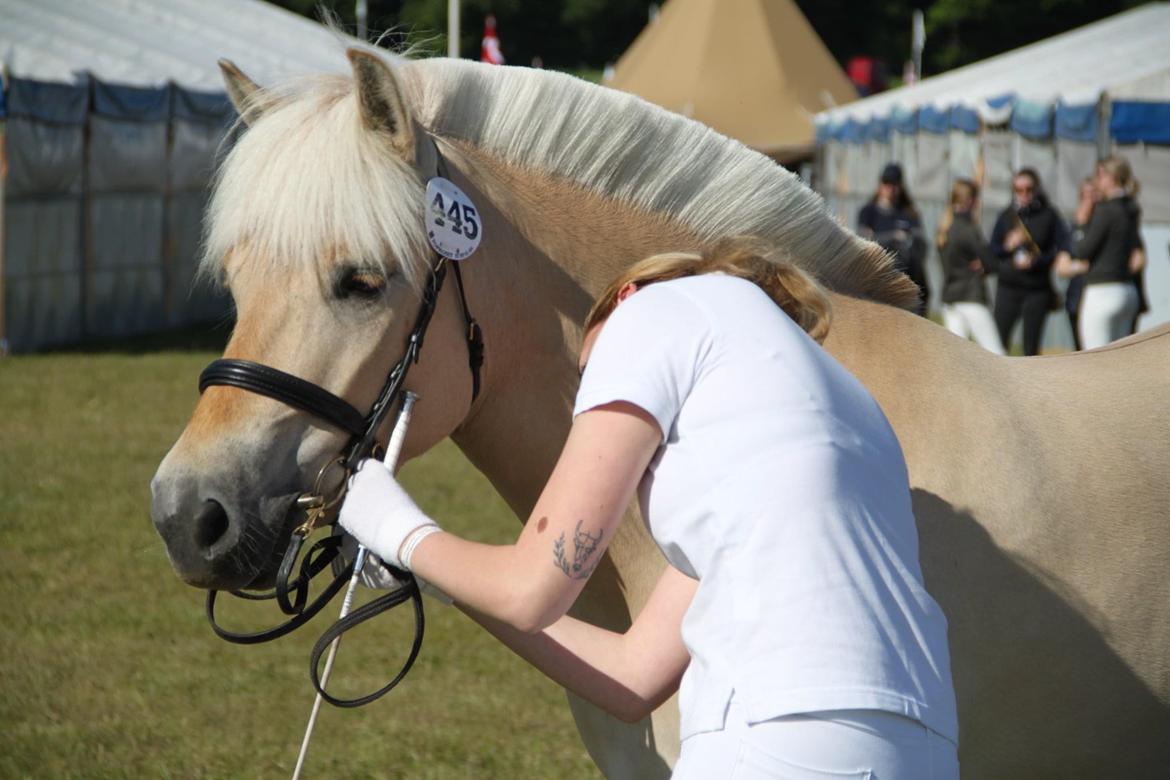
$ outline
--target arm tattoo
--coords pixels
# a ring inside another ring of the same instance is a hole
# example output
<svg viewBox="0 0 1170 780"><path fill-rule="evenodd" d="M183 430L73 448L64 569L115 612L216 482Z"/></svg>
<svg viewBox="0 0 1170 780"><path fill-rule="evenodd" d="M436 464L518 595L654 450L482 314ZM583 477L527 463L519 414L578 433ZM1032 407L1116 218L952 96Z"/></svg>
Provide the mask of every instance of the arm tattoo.
<svg viewBox="0 0 1170 780"><path fill-rule="evenodd" d="M605 532L601 531L595 536L581 530L582 520L578 520L573 538L573 551L572 562L566 557L565 548L566 539L565 532L561 533L554 543L554 563L567 576L573 579L585 579L590 576L600 560L600 555L596 560L590 561L591 556L595 553Z"/></svg>

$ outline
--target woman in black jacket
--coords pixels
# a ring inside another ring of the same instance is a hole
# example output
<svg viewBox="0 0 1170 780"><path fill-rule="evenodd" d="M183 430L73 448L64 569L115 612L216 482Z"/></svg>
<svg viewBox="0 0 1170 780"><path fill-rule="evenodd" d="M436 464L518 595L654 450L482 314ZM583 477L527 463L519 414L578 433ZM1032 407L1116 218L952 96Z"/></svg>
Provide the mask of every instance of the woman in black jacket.
<svg viewBox="0 0 1170 780"><path fill-rule="evenodd" d="M893 254L896 268L908 276L920 288L920 302L916 313L926 316L929 294L925 269L927 243L919 214L906 188L901 167L895 163L890 163L882 170L877 190L868 203L860 210L858 218L858 234L874 241Z"/></svg>
<svg viewBox="0 0 1170 780"><path fill-rule="evenodd" d="M1022 167L1013 178L1013 203L1000 213L993 228L990 245L998 258L998 281L995 305L995 318L1004 347L1008 348L1012 330L1018 320L1023 319L1024 355L1038 354L1046 315L1057 298L1051 284L1049 271L1058 252L1066 248L1068 241L1068 231L1062 219L1048 201L1036 170Z"/></svg>
<svg viewBox="0 0 1170 780"><path fill-rule="evenodd" d="M1084 270L1085 287L1079 313L1080 340L1084 350L1099 347L1130 334L1140 307L1140 297L1135 275L1139 278L1144 259L1144 251L1139 232L1140 212L1135 199L1138 186L1126 159L1115 155L1097 163L1096 185L1100 201L1094 205L1086 224L1077 225L1074 255L1080 262L1079 270Z"/></svg>
<svg viewBox="0 0 1170 780"><path fill-rule="evenodd" d="M944 275L944 284L942 292L942 313L945 325L950 331L963 338L973 337L984 348L996 354L1004 354L1003 346L988 305L985 275L996 268L996 258L975 221L974 214L978 199L978 186L969 180L959 178L952 186L948 209L941 218L936 241Z"/></svg>

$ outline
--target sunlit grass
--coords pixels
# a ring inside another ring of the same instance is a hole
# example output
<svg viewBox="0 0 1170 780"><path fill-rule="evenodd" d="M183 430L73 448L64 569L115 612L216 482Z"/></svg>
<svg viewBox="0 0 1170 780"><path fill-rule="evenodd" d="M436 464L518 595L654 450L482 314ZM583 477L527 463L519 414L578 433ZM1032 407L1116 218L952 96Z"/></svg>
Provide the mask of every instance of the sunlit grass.
<svg viewBox="0 0 1170 780"><path fill-rule="evenodd" d="M149 479L195 405L197 372L216 355L211 351L108 353L9 357L0 361L0 590L4 611L0 659L0 778L253 778L290 776L313 697L307 672L309 649L326 624L324 618L273 645L233 646L216 638L204 622L203 594L178 582L149 519ZM306 777L498 778L597 777L577 736L561 691L456 612L429 604L426 642L416 668L400 687L370 707L354 710L323 708L306 769ZM402 480L421 503L454 530L488 541L509 539L519 528L508 510L454 447L447 443L405 469ZM396 669L408 646L411 628L405 608L343 641L335 674L340 693L355 694L380 686ZM335 617L339 601L325 612Z"/></svg>

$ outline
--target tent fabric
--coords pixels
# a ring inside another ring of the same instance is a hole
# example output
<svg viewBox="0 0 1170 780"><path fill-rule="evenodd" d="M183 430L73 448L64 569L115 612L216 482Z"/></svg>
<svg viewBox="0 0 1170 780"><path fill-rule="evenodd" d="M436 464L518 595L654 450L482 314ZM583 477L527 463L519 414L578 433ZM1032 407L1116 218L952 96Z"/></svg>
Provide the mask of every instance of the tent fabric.
<svg viewBox="0 0 1170 780"><path fill-rule="evenodd" d="M786 159L808 155L815 141L813 115L818 111L856 99L854 88L792 0L670 0L619 59L611 86L633 93L673 111L695 119L762 152Z"/></svg>
<svg viewBox="0 0 1170 780"><path fill-rule="evenodd" d="M1070 140L1095 143L1098 137L1099 127L1099 108L1097 104L1075 105L1067 105L1062 103L1055 106L1054 129L1054 135L1058 138Z"/></svg>
<svg viewBox="0 0 1170 780"><path fill-rule="evenodd" d="M915 110L901 109L895 108L890 117L891 126L894 131L905 134L913 134L917 132L918 126L918 112Z"/></svg>
<svg viewBox="0 0 1170 780"><path fill-rule="evenodd" d="M929 133L942 134L946 133L950 127L950 115L948 110L943 110L930 106L926 106L919 110L919 127L920 131Z"/></svg>
<svg viewBox="0 0 1170 780"><path fill-rule="evenodd" d="M89 85L87 80L78 85L48 83L16 77L10 77L6 93L8 117L21 117L59 125L80 125L84 123L89 103Z"/></svg>
<svg viewBox="0 0 1170 780"><path fill-rule="evenodd" d="M972 134L978 133L981 127L981 120L977 111L963 106L953 106L949 113L950 128Z"/></svg>
<svg viewBox="0 0 1170 780"><path fill-rule="evenodd" d="M897 110L947 110L958 105L977 111L986 126L1019 120L1032 138L1044 130L1050 120L1037 116L1034 106L1097 105L1103 98L1163 105L1170 104L1170 46L1165 45L1165 31L1170 29L1170 3L1152 3L1019 49L900 88L818 113L816 122L840 123L850 119L864 123L876 117L889 117ZM1152 143L1166 143L1163 109L1151 109L1148 121L1134 122L1124 142L1143 140Z"/></svg>
<svg viewBox="0 0 1170 780"><path fill-rule="evenodd" d="M159 88L145 88L106 83L98 81L94 83L93 106L93 113L106 117L151 122L166 121L170 112L171 91L169 87Z"/></svg>
<svg viewBox="0 0 1170 780"><path fill-rule="evenodd" d="M1138 202L1142 210L1144 224L1158 221L1168 222L1164 215L1170 214L1170 147L1145 144L1117 144L1112 151L1125 157L1130 163L1135 176L1140 184Z"/></svg>
<svg viewBox="0 0 1170 780"><path fill-rule="evenodd" d="M1170 144L1170 102L1160 103L1137 101L1114 101L1111 105L1111 113L1109 125L1110 133L1117 143L1124 144L1141 142L1159 144Z"/></svg>
<svg viewBox="0 0 1170 780"><path fill-rule="evenodd" d="M3 193L4 218L2 291L5 307L0 333L17 352L206 321L228 315L231 307L223 292L196 280L204 207L215 162L236 115L223 91L216 57L230 58L260 84L272 83L309 71L349 72L343 48L355 40L260 0L109 0L81 3L71 0L0 0L0 61L12 76L3 95L9 170Z"/></svg>
<svg viewBox="0 0 1170 780"><path fill-rule="evenodd" d="M1052 135L1053 121L1053 107L1047 104L1029 101L1019 101L1015 104L1010 123L1011 129L1025 137L1036 139L1048 138Z"/></svg>
<svg viewBox="0 0 1170 780"><path fill-rule="evenodd" d="M229 58L261 85L291 75L324 70L345 71L344 46L351 38L294 13L259 0L102 0L96 3L73 0L0 0L0 59L13 75L51 82L73 82L89 74L108 83L158 87L174 82L186 88L208 91L223 89L216 58Z"/></svg>

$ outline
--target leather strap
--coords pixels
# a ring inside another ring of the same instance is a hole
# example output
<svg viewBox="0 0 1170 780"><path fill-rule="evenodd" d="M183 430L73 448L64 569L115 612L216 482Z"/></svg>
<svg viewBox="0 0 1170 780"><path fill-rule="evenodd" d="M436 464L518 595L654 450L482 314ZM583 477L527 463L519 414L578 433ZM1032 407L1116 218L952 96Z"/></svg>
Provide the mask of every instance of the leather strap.
<svg viewBox="0 0 1170 780"><path fill-rule="evenodd" d="M296 376L253 361L236 359L216 359L205 368L199 377L199 392L204 392L208 386L232 386L266 396L311 414L355 436L362 436L365 431L366 421L364 415L343 399L320 387Z"/></svg>

